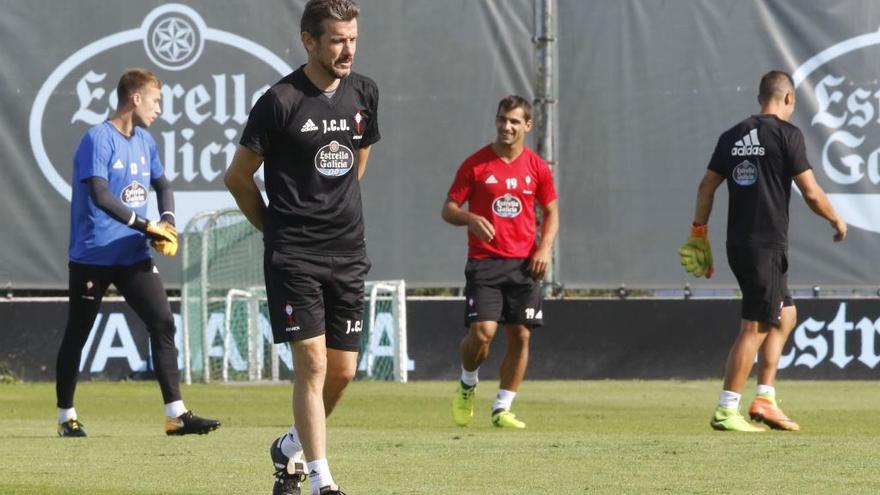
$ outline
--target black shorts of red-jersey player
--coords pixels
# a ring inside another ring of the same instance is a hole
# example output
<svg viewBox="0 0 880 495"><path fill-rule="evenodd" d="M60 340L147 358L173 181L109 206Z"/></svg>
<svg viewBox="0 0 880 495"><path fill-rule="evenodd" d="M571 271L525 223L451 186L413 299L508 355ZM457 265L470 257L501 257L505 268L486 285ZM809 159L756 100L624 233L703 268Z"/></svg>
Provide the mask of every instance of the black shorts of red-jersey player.
<svg viewBox="0 0 880 495"><path fill-rule="evenodd" d="M541 327L543 323L541 284L530 275L529 258L489 258L485 259L469 259L465 269L466 282L465 293L466 302L464 320L465 328L479 321L495 321L506 324L523 324L530 328Z"/></svg>

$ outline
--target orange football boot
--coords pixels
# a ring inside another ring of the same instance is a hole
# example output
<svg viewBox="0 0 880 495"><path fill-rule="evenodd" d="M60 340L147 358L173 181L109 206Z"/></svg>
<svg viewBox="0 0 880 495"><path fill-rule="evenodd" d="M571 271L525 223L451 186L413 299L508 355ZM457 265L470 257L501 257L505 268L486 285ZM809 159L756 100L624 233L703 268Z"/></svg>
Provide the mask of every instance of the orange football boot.
<svg viewBox="0 0 880 495"><path fill-rule="evenodd" d="M784 412L778 407L775 400L772 396L762 395L757 395L751 404L749 410L749 415L752 420L765 423L768 426L773 429L789 431L799 431L801 426L786 416Z"/></svg>

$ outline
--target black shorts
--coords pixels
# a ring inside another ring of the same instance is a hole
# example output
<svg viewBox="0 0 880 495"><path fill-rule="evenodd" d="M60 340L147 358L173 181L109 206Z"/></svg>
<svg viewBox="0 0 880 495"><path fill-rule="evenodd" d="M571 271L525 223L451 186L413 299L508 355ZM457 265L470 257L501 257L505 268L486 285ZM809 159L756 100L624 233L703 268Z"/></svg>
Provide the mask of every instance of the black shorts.
<svg viewBox="0 0 880 495"><path fill-rule="evenodd" d="M787 285L788 263L785 248L775 248L748 246L727 246L727 255L729 264L739 284L742 294L742 302L741 317L746 320L768 323L775 326L779 324L782 307L794 305Z"/></svg>
<svg viewBox="0 0 880 495"><path fill-rule="evenodd" d="M302 340L325 334L327 348L358 352L363 326L364 280L371 264L365 253L349 256L328 256L296 252L281 251L266 247L264 262L268 305L275 343Z"/></svg>
<svg viewBox="0 0 880 495"><path fill-rule="evenodd" d="M487 321L496 321L509 324L523 324L531 328L543 325L541 284L531 276L529 269L530 259L509 259L493 258L491 259L468 259L465 270L466 281L465 294L466 302L464 323L467 328L474 322Z"/></svg>

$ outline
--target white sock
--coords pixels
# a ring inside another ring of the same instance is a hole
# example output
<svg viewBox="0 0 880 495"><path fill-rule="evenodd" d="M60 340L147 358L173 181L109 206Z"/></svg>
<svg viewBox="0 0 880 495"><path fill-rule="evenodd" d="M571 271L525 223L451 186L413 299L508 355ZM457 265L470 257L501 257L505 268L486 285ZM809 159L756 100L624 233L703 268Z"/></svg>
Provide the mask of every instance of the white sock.
<svg viewBox="0 0 880 495"><path fill-rule="evenodd" d="M775 397L775 387L771 385L758 384L756 388L756 395L764 395L776 398Z"/></svg>
<svg viewBox="0 0 880 495"><path fill-rule="evenodd" d="M64 423L71 419L77 419L77 414L75 408L72 407L68 409L60 408L58 410L58 424Z"/></svg>
<svg viewBox="0 0 880 495"><path fill-rule="evenodd" d="M328 461L325 459L319 459L307 463L309 473L310 489L312 495L318 495L321 487L328 486L333 484L333 479L329 467Z"/></svg>
<svg viewBox="0 0 880 495"><path fill-rule="evenodd" d="M283 438L280 444L280 447L285 456L289 457L294 457L299 452L303 450L295 425L291 426L290 430Z"/></svg>
<svg viewBox="0 0 880 495"><path fill-rule="evenodd" d="M165 416L171 418L176 418L184 414L187 410L182 400L177 400L164 405L165 412Z"/></svg>
<svg viewBox="0 0 880 495"><path fill-rule="evenodd" d="M512 405L512 403L517 393L512 391L501 389L500 388L496 396L496 399L492 407L493 412L499 409L510 410Z"/></svg>
<svg viewBox="0 0 880 495"><path fill-rule="evenodd" d="M723 390L720 395L718 404L722 407L736 409L738 409L740 404L741 394L736 393L731 391Z"/></svg>
<svg viewBox="0 0 880 495"><path fill-rule="evenodd" d="M472 371L465 370L462 366L461 382L470 387L476 386L478 382L478 375L479 367Z"/></svg>

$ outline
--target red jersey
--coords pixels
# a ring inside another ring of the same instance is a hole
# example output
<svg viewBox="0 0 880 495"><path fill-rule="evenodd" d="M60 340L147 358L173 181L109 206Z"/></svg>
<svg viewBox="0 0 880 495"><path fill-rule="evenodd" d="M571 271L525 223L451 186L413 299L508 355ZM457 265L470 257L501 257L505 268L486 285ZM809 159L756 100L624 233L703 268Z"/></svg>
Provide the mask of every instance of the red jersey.
<svg viewBox="0 0 880 495"><path fill-rule="evenodd" d="M490 144L468 157L459 168L447 197L459 204L469 203L468 211L486 218L495 228L495 238L490 242L484 242L468 231L468 257L481 259L488 258L530 258L535 250L536 220L534 205L536 199L542 207L558 198L550 169L546 162L530 149L524 147L523 152L510 163L506 163L495 153Z"/></svg>

